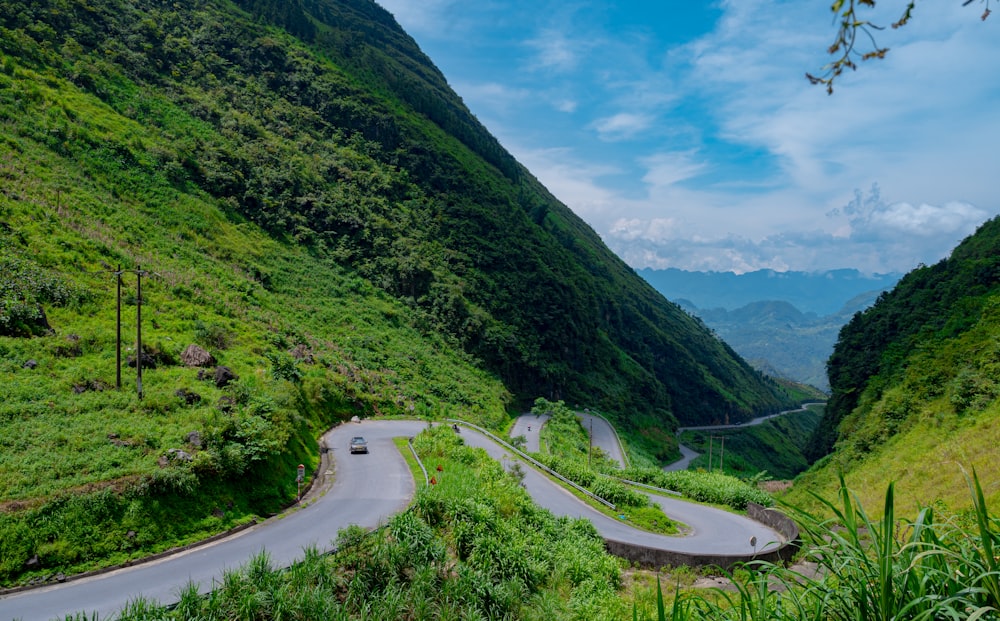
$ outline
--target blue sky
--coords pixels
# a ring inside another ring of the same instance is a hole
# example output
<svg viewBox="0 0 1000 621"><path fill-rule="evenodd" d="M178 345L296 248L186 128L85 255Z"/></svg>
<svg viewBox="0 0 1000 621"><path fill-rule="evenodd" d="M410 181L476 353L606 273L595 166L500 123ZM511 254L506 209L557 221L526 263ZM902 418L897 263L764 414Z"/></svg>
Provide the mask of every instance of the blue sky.
<svg viewBox="0 0 1000 621"><path fill-rule="evenodd" d="M891 49L885 60L864 62L859 71L842 76L832 96L805 81L804 73L821 71L836 29L826 0L727 0L712 3L675 0L594 1L580 0L378 0L419 44L476 116L524 166L599 233L607 245L632 266L717 271L858 269L867 272L901 272L939 260L982 222L1000 213L1000 12L982 22L982 0L963 8L961 0L919 0L911 24L878 33L878 43ZM886 25L898 18L906 0L881 0L868 18Z"/></svg>

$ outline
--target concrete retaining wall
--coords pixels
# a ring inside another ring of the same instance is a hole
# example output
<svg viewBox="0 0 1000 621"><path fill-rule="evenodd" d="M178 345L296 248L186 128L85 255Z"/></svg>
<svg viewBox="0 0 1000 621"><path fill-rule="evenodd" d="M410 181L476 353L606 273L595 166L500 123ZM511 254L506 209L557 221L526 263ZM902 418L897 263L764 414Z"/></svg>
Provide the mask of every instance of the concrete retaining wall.
<svg viewBox="0 0 1000 621"><path fill-rule="evenodd" d="M779 511L751 503L747 510L748 517L765 525L781 534L785 541L779 548L765 553L756 554L722 555L696 554L663 550L629 543L605 539L606 547L609 553L647 567L656 568L670 566L715 566L728 571L736 565L753 561L765 561L773 563L780 563L789 560L799 548L799 531L797 525L789 518Z"/></svg>

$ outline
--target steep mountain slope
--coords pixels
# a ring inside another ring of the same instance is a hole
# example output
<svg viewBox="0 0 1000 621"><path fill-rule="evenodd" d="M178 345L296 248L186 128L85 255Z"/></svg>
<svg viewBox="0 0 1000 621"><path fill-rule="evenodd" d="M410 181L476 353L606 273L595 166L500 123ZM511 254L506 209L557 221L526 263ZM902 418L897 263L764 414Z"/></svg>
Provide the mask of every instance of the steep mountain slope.
<svg viewBox="0 0 1000 621"><path fill-rule="evenodd" d="M369 0L269 1L48 0L0 2L0 579L129 558L210 534L271 512L295 497L297 464L310 473L318 463L317 431L353 415L460 416L497 429L514 409L539 396L599 407L648 437L650 453L670 456L677 419L694 423L725 409L736 419L786 406L788 394L741 360L731 349L636 276L586 225L544 190L478 123L393 18ZM115 390L118 267L122 278L123 390Z"/></svg>
<svg viewBox="0 0 1000 621"><path fill-rule="evenodd" d="M856 316L843 328L829 365L832 394L820 426L810 442L809 453L814 460L830 453L806 480L830 485L838 468L847 472L856 489L884 489L884 479L899 478L899 493L916 503L928 504L943 496L948 503L969 505L961 473L977 468L985 482L984 487L991 501L1000 498L998 482L1000 391L997 372L1000 367L1000 219L992 219L960 244L945 261L909 272L892 291L882 295L874 306Z"/></svg>
<svg viewBox="0 0 1000 621"><path fill-rule="evenodd" d="M35 137L71 160L98 148L122 171L156 176L184 194L201 193L275 236L357 269L364 277L422 312L430 329L444 333L497 374L520 397L545 396L592 403L609 411L642 413L669 426L674 418L694 422L703 410L728 406L745 416L779 407L783 397L737 356L668 303L611 253L588 227L546 192L472 117L441 76L388 14L371 2L242 2L249 16L227 3L104 2L2 3L5 52L54 84L64 80L75 96L97 98L122 118L145 126L161 143L150 151L152 137L92 131L71 103L36 94L46 112L33 120ZM8 92L16 93L21 82L12 68ZM15 95L13 117L27 102Z"/></svg>

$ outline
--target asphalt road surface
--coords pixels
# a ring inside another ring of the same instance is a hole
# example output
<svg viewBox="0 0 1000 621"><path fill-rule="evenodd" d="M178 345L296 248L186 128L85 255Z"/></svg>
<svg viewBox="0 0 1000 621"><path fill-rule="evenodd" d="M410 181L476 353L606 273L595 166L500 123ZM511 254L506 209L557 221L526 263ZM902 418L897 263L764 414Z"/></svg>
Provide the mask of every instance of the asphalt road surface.
<svg viewBox="0 0 1000 621"><path fill-rule="evenodd" d="M523 450L528 453L536 453L540 451L540 431L545 422L550 418L548 414L544 415L526 414L516 418L509 435L513 438L523 435L527 439Z"/></svg>
<svg viewBox="0 0 1000 621"><path fill-rule="evenodd" d="M812 402L804 404L801 408L783 411L778 413L755 418L748 422L740 424L684 427L678 428L677 433L689 430L725 430L758 425L767 420L788 414L798 412L805 411L809 405L814 405L821 402ZM700 455L700 454L686 446L678 444L682 458L662 468L667 471L687 470L692 460Z"/></svg>
<svg viewBox="0 0 1000 621"><path fill-rule="evenodd" d="M682 456L682 458L662 468L666 471L674 471L687 470L692 460L701 454L684 445L677 444Z"/></svg>
<svg viewBox="0 0 1000 621"><path fill-rule="evenodd" d="M622 448L615 430L609 422L602 417L586 413L577 412L577 416L580 420L585 430L589 431L594 446L600 448L605 455L618 463L620 468L625 468L626 464Z"/></svg>
<svg viewBox="0 0 1000 621"><path fill-rule="evenodd" d="M591 432L594 446L599 448L610 458L618 463L621 468L625 468L626 464L621 445L614 429L608 421L601 417L587 413L576 413L586 431ZM549 415L524 414L516 419L509 434L512 439L523 434L527 440L524 449L526 453L536 453L540 451L540 431L545 422L549 419Z"/></svg>
<svg viewBox="0 0 1000 621"><path fill-rule="evenodd" d="M683 536L665 536L635 529L623 521L610 517L583 503L569 492L533 468L525 467L524 486L536 503L556 515L589 519L604 538L662 549L689 553L730 555L772 551L784 542L779 534L763 525L748 518L711 507L674 498L655 495L649 495L668 516L687 525L691 529ZM514 457L503 448L480 434L463 429L462 433L468 444L483 448L493 457L508 467ZM750 543L752 537L756 537L757 545L755 549Z"/></svg>
<svg viewBox="0 0 1000 621"><path fill-rule="evenodd" d="M227 570L239 568L253 556L265 550L275 566L284 566L303 556L303 550L311 546L323 551L331 548L339 530L353 523L371 529L407 506L415 490L411 474L391 438L415 435L428 426L424 421L367 421L343 424L326 435L336 475L316 484L317 489L297 508L229 538L153 562L96 576L0 597L0 621L64 618L76 612L97 613L103 618L109 618L138 596L166 604L177 600L178 593L189 583L195 583L201 592L208 592ZM692 527L687 536L669 537L636 530L587 506L533 468L525 467L524 485L535 501L555 514L590 519L605 538L671 550L715 554L738 554L750 551L749 539L756 536L756 552L768 551L780 544L779 535L755 521L723 511L670 498L654 497L666 514ZM514 458L502 446L465 427L460 434L468 444L483 447L492 456L509 466ZM362 435L368 439L370 454L350 455L347 448L351 436Z"/></svg>

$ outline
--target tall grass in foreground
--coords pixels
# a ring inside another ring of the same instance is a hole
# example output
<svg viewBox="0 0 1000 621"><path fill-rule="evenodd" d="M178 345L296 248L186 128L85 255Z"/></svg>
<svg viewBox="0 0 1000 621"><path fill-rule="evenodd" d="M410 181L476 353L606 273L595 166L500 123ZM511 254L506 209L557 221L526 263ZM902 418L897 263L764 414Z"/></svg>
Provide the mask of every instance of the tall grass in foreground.
<svg viewBox="0 0 1000 621"><path fill-rule="evenodd" d="M871 520L841 479L841 492L835 501L819 498L828 519L791 507L786 509L801 527L807 551L803 563L791 568L763 562L752 564L753 571L734 581L735 591L713 590L703 593L683 592L675 598L672 610L658 606L655 617L663 621L669 612L672 619L864 621L961 619L1000 619L1000 560L997 555L1000 521L989 514L978 477L974 473L968 484L973 498L972 519L937 520L932 508L922 509L913 520L896 519L893 484L887 489L882 520Z"/></svg>

